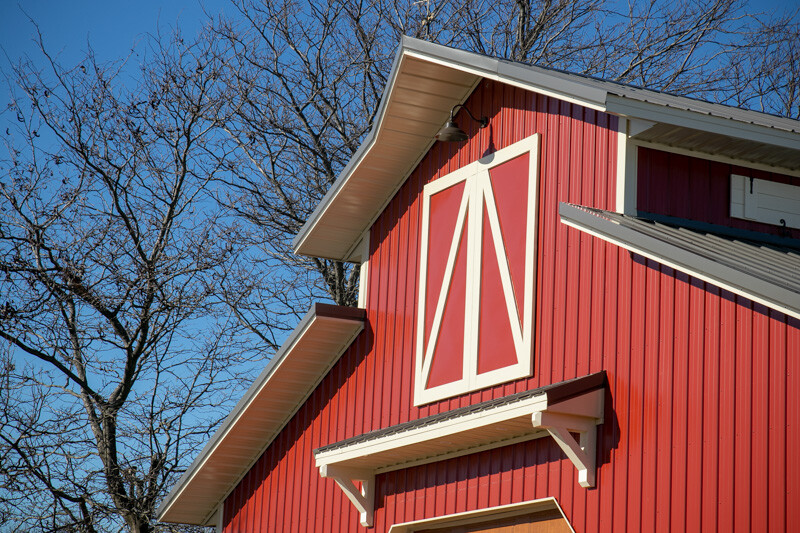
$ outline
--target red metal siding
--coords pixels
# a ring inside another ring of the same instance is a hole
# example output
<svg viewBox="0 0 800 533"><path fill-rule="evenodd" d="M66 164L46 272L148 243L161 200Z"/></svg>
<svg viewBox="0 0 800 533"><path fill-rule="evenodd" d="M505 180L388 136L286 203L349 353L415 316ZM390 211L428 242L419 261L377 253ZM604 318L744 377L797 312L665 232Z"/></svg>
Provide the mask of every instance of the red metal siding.
<svg viewBox="0 0 800 533"><path fill-rule="evenodd" d="M730 217L730 174L737 174L754 178L800 186L800 178L718 162L648 148L638 147L637 209L641 211L689 219L741 229L768 233L800 239L800 229L788 228Z"/></svg>
<svg viewBox="0 0 800 533"><path fill-rule="evenodd" d="M478 132L462 147L437 142L377 221L372 229L367 327L227 500L224 508L225 531L359 531L358 514L333 481L320 478L313 464L312 449L356 434L604 369L608 372L610 393L604 426L599 430L597 488L588 490L578 486L575 469L551 439L543 439L380 475L377 480L375 531L385 531L394 523L555 495L576 531L779 531L800 520L800 458L786 449L800 437L800 322L560 224L557 214L558 200L613 209L617 120L612 116L486 80L467 102L474 112L491 116L491 127ZM412 406L413 355L419 252L420 193L424 184L480 157L488 147L499 149L534 133L541 133L535 364L535 376L418 408Z"/></svg>

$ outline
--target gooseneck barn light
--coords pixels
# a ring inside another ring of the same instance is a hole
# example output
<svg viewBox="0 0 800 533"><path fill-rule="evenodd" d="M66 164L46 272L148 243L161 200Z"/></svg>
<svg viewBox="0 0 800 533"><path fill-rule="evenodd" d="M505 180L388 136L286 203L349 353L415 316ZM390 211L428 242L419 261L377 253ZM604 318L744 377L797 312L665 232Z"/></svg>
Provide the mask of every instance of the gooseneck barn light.
<svg viewBox="0 0 800 533"><path fill-rule="evenodd" d="M435 138L440 141L447 142L458 142L466 140L469 136L460 128L459 128L454 119L455 111L459 108L463 108L472 120L480 123L480 128L484 128L488 125L489 121L487 117L476 118L469 110L468 108L461 104L458 104L451 109L450 113L450 117L443 128L436 134Z"/></svg>

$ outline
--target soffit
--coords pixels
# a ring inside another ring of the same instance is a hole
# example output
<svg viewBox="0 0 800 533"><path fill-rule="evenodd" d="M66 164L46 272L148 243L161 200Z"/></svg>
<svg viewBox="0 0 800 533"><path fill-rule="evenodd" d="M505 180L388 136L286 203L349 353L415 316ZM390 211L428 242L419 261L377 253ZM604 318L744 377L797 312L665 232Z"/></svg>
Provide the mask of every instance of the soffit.
<svg viewBox="0 0 800 533"><path fill-rule="evenodd" d="M797 171L800 170L800 139L796 140L797 148L777 145L740 137L710 132L673 124L658 123L642 132L632 136L636 140L655 143L697 152L742 160L742 161ZM780 173L780 168L775 170Z"/></svg>
<svg viewBox="0 0 800 533"><path fill-rule="evenodd" d="M489 57L405 37L400 47L372 129L358 150L294 240L293 247L297 254L348 261L355 246L433 143L433 136L445 122L453 105L464 102L481 79L491 79L623 117L648 121L652 127L638 133L635 139L669 145L696 152L723 156L792 170L800 167L800 121L640 88L581 75Z"/></svg>
<svg viewBox="0 0 800 533"><path fill-rule="evenodd" d="M407 55L401 55L393 76L385 91L385 98L375 126L342 174L347 179L340 178L311 217L312 227L307 224L295 240L295 252L303 255L345 260L361 236L433 143L434 136L448 117L451 108L465 100L480 79L476 75L429 62Z"/></svg>
<svg viewBox="0 0 800 533"><path fill-rule="evenodd" d="M159 521L165 522L207 525L217 508L265 450L364 326L365 310L318 303L313 306L266 367L160 506L156 514Z"/></svg>

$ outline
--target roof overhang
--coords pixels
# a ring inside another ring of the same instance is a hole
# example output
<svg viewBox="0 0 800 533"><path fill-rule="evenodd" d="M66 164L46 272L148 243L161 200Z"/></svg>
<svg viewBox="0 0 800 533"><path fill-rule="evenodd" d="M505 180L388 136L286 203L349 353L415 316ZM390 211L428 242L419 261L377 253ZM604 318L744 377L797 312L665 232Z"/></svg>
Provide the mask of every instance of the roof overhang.
<svg viewBox="0 0 800 533"><path fill-rule="evenodd" d="M758 114L762 121L752 123L752 112L737 111L726 115L715 114L710 110L721 106L706 103L703 110L698 104L689 109L674 108L664 101L654 102L637 100L609 93L607 100L606 112L648 123L646 128L631 134L631 138L638 141L682 149L702 155L720 156L774 168L779 172L783 170L796 175L800 169L800 137L791 127L798 128L797 121L776 117L769 117L784 128L766 127L762 118L769 115ZM696 102L683 98L691 103Z"/></svg>
<svg viewBox="0 0 800 533"><path fill-rule="evenodd" d="M162 522L208 525L219 505L229 494L308 397L320 381L364 327L365 311L360 309L317 303L308 312L268 364L163 502L157 512L157 519Z"/></svg>
<svg viewBox="0 0 800 533"><path fill-rule="evenodd" d="M800 254L797 250L783 249L777 246L761 245L746 241L664 224L601 210L563 203L558 206L561 222L633 252L742 296L793 317L800 318Z"/></svg>
<svg viewBox="0 0 800 533"><path fill-rule="evenodd" d="M321 476L334 479L361 514L361 525L371 527L374 507L374 476L385 472L438 461L547 436L552 436L578 470L578 483L587 488L595 485L595 465L596 425L603 423L606 376L604 372L594 374L411 421L361 435L314 450L315 461ZM361 488L357 488L354 481L361 481ZM574 440L573 433L579 434L579 441Z"/></svg>
<svg viewBox="0 0 800 533"><path fill-rule="evenodd" d="M453 106L464 102L482 79L490 79L647 124L631 137L646 142L689 150L699 154L718 155L795 172L800 171L800 121L793 120L638 88L541 67L531 66L454 49L403 36L377 112L373 128L293 241L294 253L345 261L353 260L354 251L361 238L432 145L435 134L446 121Z"/></svg>

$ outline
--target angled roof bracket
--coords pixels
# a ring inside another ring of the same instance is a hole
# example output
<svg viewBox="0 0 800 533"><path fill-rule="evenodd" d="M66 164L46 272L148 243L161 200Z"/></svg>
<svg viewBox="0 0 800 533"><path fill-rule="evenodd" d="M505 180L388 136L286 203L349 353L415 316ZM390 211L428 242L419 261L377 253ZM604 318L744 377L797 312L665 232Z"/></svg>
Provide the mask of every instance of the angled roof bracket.
<svg viewBox="0 0 800 533"><path fill-rule="evenodd" d="M546 429L578 470L578 482L583 487L594 487L596 480L596 418L590 417L558 414L546 412L535 412L532 417L533 427ZM576 441L572 434L574 432L579 434L579 441Z"/></svg>
<svg viewBox="0 0 800 533"><path fill-rule="evenodd" d="M586 376L448 411L355 436L314 450L315 461L321 476L334 479L361 514L361 524L368 528L373 522L375 487L375 476L382 473L438 461L534 439L552 436L578 470L578 481L582 487L594 487L596 477L596 426L604 422L604 402L606 391L606 377L604 371ZM361 481L361 488L353 481ZM576 441L573 433L580 435Z"/></svg>
<svg viewBox="0 0 800 533"><path fill-rule="evenodd" d="M363 469L333 465L321 465L319 474L324 478L332 478L339 486L360 513L360 522L363 527L372 527L374 520L375 471L370 469ZM354 481L361 481L361 489L355 485Z"/></svg>
<svg viewBox="0 0 800 533"><path fill-rule="evenodd" d="M536 411L532 415L532 424L534 428L543 429L552 437L578 470L578 481L581 486L586 488L595 486L596 478L596 449L597 433L596 426L603 422L604 404L604 389L598 389L557 403L550 406L545 410ZM580 436L577 442L572 433L576 433Z"/></svg>

